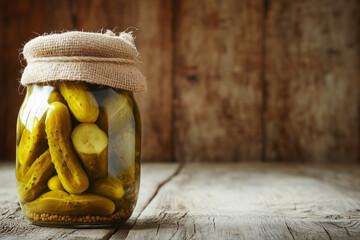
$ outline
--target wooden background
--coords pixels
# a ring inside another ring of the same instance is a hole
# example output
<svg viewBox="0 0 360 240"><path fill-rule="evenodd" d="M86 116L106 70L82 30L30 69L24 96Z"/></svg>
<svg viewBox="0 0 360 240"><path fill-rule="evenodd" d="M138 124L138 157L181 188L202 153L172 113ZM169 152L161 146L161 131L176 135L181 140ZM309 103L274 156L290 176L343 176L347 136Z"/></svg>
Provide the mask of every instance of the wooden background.
<svg viewBox="0 0 360 240"><path fill-rule="evenodd" d="M24 90L19 85L21 66L18 54L24 43L40 34L57 30L75 30L98 31L102 29L131 30L136 34L136 44L141 54L141 68L149 81L149 92L137 96L141 109L143 125L143 161L233 161L360 162L360 0L304 0L300 1L280 0L136 0L131 1L79 0L60 1L56 0L14 0L0 2L0 159L15 160L15 126L17 113L24 95L18 95Z"/></svg>

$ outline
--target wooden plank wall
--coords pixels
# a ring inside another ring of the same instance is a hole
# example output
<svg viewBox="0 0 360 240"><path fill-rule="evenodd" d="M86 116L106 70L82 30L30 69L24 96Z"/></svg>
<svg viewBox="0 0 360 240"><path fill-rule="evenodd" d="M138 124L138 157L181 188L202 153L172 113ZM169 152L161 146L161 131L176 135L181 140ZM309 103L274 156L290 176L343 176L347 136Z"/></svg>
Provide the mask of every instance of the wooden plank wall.
<svg viewBox="0 0 360 240"><path fill-rule="evenodd" d="M265 158L270 161L275 160L288 161L288 159L304 162L354 162L359 160L359 132L360 66L360 16L360 2L356 0L343 1L333 0L312 0L294 1L278 0L269 2L265 28L265 77L266 95L264 100L265 106Z"/></svg>
<svg viewBox="0 0 360 240"><path fill-rule="evenodd" d="M174 79L175 101L174 107L175 137L175 159L187 161L259 161L261 157L262 141L261 109L262 103L262 84L261 80L262 64L262 22L263 8L261 0L224 1L208 0L186 0L177 2L175 20L175 47L174 51L175 67Z"/></svg>
<svg viewBox="0 0 360 240"><path fill-rule="evenodd" d="M15 0L13 1L1 1L0 14L0 44L0 61L1 65L0 80L0 130L0 159L15 161L15 130L17 115L20 106L24 96L25 89L19 85L21 75L22 65L26 65L25 61L20 63L21 57L19 53L25 42L45 32L50 32L57 29L73 29L74 26L68 2L55 0L45 1L38 0L34 1Z"/></svg>
<svg viewBox="0 0 360 240"><path fill-rule="evenodd" d="M57 30L73 30L98 31L102 29L131 30L136 36L136 44L141 54L141 68L149 81L149 92L136 96L142 112L143 132L143 161L283 161L312 162L360 162L360 1L312 0L297 1L277 0L196 0L156 0L152 1L140 0L129 1L121 0L71 0L67 1L15 0L13 1L0 1L0 115L0 159L15 160L15 125L17 112L23 97L18 83L22 67L18 58L18 51L26 41L42 33Z"/></svg>

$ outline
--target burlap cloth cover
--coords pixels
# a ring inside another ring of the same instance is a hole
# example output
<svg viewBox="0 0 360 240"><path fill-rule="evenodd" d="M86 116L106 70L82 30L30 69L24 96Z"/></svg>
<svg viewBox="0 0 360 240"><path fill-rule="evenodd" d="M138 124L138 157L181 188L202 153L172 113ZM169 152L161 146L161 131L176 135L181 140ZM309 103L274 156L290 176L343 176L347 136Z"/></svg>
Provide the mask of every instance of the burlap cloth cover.
<svg viewBox="0 0 360 240"><path fill-rule="evenodd" d="M27 65L22 75L21 84L25 86L35 83L43 83L62 80L79 81L103 85L137 92L146 90L146 81L144 76L136 67L138 52L135 46L132 35L128 33L120 33L117 37L112 31L108 31L104 34L75 31L58 34L54 34L36 37L30 41L24 46L23 55L27 62Z"/></svg>

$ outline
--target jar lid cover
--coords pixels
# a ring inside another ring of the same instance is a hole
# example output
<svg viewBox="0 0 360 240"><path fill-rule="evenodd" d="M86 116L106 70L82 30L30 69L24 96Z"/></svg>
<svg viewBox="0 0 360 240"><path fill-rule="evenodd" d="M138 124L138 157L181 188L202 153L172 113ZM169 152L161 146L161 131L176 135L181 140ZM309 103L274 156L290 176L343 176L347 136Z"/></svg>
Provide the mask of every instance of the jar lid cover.
<svg viewBox="0 0 360 240"><path fill-rule="evenodd" d="M144 91L146 88L146 81L144 76L138 69L136 65L139 54L135 46L132 34L123 32L117 35L108 30L105 34L87 32L75 31L39 36L26 43L23 50L23 55L27 62L27 64L22 75L21 84L26 86L36 83L44 83L52 81L84 81L90 83L98 84L131 91Z"/></svg>

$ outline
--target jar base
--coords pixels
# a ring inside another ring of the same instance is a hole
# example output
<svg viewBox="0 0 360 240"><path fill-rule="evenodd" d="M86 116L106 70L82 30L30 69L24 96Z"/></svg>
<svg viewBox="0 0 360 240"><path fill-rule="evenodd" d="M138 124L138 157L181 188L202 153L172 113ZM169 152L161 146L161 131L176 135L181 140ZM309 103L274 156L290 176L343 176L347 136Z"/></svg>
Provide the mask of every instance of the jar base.
<svg viewBox="0 0 360 240"><path fill-rule="evenodd" d="M41 222L31 221L31 223L37 226L43 227L56 228L78 229L89 229L108 228L114 228L118 227L126 222L127 221L123 221L114 223L103 223L95 224L97 223L85 224L67 224L51 223Z"/></svg>
<svg viewBox="0 0 360 240"><path fill-rule="evenodd" d="M119 210L111 215L107 216L93 216L89 215L85 216L74 216L53 214L45 213L41 214L33 213L27 211L23 208L23 212L26 218L33 224L38 226L47 227L75 228L107 228L116 227L122 224L128 220L131 215L130 211Z"/></svg>

